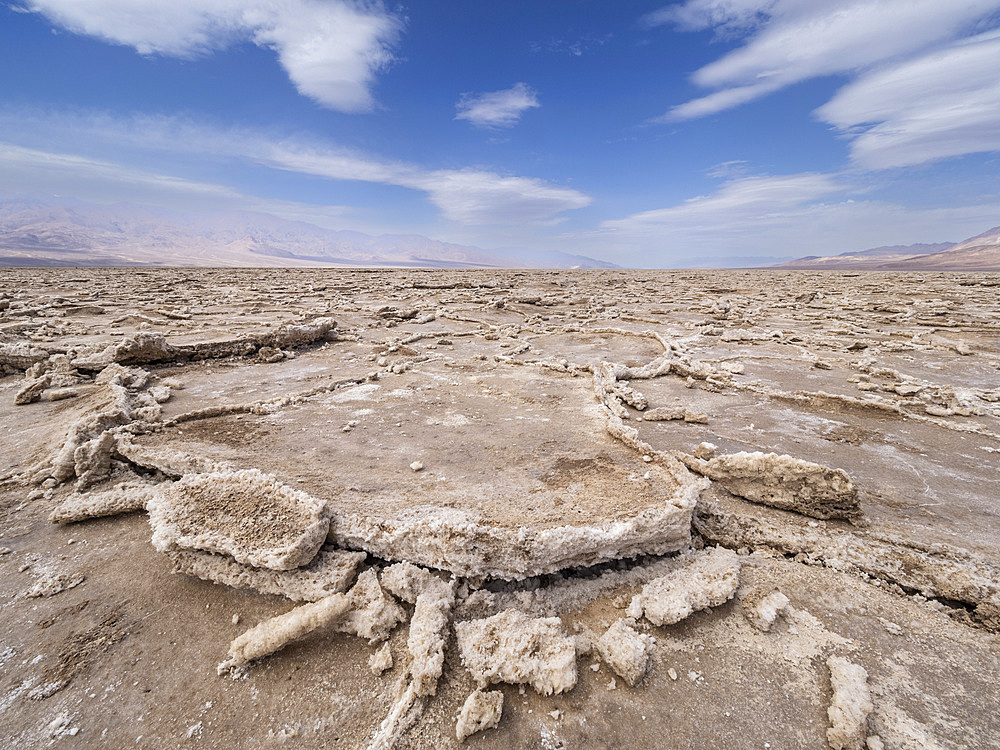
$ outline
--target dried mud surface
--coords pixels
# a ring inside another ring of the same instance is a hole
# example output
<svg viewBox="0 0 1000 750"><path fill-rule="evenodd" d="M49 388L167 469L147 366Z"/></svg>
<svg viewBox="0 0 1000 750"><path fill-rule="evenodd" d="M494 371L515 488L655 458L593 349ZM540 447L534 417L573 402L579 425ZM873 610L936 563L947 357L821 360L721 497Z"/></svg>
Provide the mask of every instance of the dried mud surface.
<svg viewBox="0 0 1000 750"><path fill-rule="evenodd" d="M1000 275L771 272L0 269L0 745L5 747L488 748L994 748L1000 737L1000 543Z"/></svg>

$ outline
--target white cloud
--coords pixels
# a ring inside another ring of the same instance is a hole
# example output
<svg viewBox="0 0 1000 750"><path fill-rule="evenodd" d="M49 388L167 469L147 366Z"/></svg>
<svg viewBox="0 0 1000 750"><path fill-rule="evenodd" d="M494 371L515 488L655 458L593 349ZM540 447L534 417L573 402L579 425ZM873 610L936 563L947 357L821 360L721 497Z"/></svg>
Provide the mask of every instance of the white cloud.
<svg viewBox="0 0 1000 750"><path fill-rule="evenodd" d="M732 179L712 194L694 198L674 206L602 222L597 233L564 237L565 243L589 254L602 247L617 247L622 253L615 262L650 266L671 265L712 264L714 259L732 260L741 257L799 257L807 255L827 255L891 244L960 240L995 224L1000 207L999 196L986 196L978 204L927 209L910 207L867 198L863 189L844 176L813 173Z"/></svg>
<svg viewBox="0 0 1000 750"><path fill-rule="evenodd" d="M591 203L591 198L575 190L555 186L540 179L499 175L495 173L469 169L465 170L445 170L430 172L412 180L411 186L427 191L432 201L446 218L459 223L473 225L528 223L552 223L555 216L568 210L583 208Z"/></svg>
<svg viewBox="0 0 1000 750"><path fill-rule="evenodd" d="M865 74L839 91L832 100L816 111L820 118L847 133L851 138L851 157L856 164L869 168L907 166L962 154L1000 150L1000 34L991 33L953 44L948 48Z"/></svg>
<svg viewBox="0 0 1000 750"><path fill-rule="evenodd" d="M464 119L476 126L493 128L504 127L511 127L516 124L527 109L540 107L537 93L525 83L517 83L509 89L478 94L463 94L456 106L456 119Z"/></svg>
<svg viewBox="0 0 1000 750"><path fill-rule="evenodd" d="M977 22L987 21L1000 7L1000 0L964 0L955 3L938 0L712 0L689 0L682 4L667 7L647 17L649 23L672 23L685 30L714 28L722 34L749 34L746 43L696 71L692 79L697 85L720 90L675 107L660 119L689 119L723 111L801 81L818 76L856 72L881 63L928 51L973 30Z"/></svg>
<svg viewBox="0 0 1000 750"><path fill-rule="evenodd" d="M66 30L134 48L140 54L188 58L203 55L243 40L274 50L297 90L328 108L349 112L367 111L373 105L370 90L376 74L392 61L392 49L402 30L402 21L378 3L344 0L134 0L27 0L25 7Z"/></svg>
<svg viewBox="0 0 1000 750"><path fill-rule="evenodd" d="M136 158L149 160L158 153L180 167L180 156L193 157L203 164L209 161L252 163L279 170L341 181L357 181L402 187L423 192L446 220L469 226L526 225L559 221L559 213L588 206L593 199L581 192L532 177L510 175L479 169L432 169L409 163L388 161L366 154L302 138L278 138L243 129L223 130L171 117L140 116L124 120L105 115L61 115L0 110L0 131L11 137L18 133L23 141L33 138L68 149L110 150L113 154L134 153Z"/></svg>
<svg viewBox="0 0 1000 750"><path fill-rule="evenodd" d="M690 199L676 206L634 214L623 219L606 221L601 224L601 229L622 230L631 235L660 235L680 231L688 232L709 229L713 232L744 229L748 222L760 224L802 209L820 198L843 192L846 186L830 175L811 173L782 176L746 177L729 181L715 193Z"/></svg>
<svg viewBox="0 0 1000 750"><path fill-rule="evenodd" d="M123 187L128 195L135 196L138 189L147 200L154 197L161 199L169 195L183 195L200 199L234 199L243 197L239 192L222 185L184 179L142 170L128 168L112 162L67 154L28 148L0 142L0 171L8 188L16 188L18 192L58 193L70 185L81 186L81 179L86 187L102 189L114 184L117 188L117 195L121 196Z"/></svg>

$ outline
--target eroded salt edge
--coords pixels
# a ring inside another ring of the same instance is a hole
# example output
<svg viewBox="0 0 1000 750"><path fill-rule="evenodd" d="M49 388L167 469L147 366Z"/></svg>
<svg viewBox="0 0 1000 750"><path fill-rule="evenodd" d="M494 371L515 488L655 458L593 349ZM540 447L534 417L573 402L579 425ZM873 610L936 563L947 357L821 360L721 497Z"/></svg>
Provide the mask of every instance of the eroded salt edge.
<svg viewBox="0 0 1000 750"><path fill-rule="evenodd" d="M531 531L525 529L509 530L476 523L465 512L434 506L411 509L407 516L374 523L370 516L341 513L333 514L328 540L341 547L360 549L388 560L407 561L427 567L446 570L460 577L518 580L574 567L587 567L612 560L677 552L690 546L692 516L699 494L710 482L693 477L681 479L681 487L665 507L648 509L625 520L590 526L567 525Z"/></svg>

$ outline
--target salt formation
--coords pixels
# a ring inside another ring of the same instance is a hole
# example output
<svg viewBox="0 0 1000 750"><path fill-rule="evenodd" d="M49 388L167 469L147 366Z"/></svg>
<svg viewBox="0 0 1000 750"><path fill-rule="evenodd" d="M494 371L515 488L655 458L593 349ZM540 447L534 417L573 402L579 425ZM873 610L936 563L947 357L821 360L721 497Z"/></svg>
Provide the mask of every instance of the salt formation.
<svg viewBox="0 0 1000 750"><path fill-rule="evenodd" d="M98 371L112 364L147 364L161 362L241 357L254 355L264 348L274 351L306 345L329 337L336 327L336 322L329 318L321 317L308 322L283 324L276 331L241 336L226 340L174 345L161 333L139 331L101 349L93 349L78 356L72 361L73 366L81 370Z"/></svg>
<svg viewBox="0 0 1000 750"><path fill-rule="evenodd" d="M354 586L347 594L351 607L340 622L335 623L334 630L359 636L374 644L385 640L399 623L405 620L405 613L398 603L381 587L374 569L368 569L361 574Z"/></svg>
<svg viewBox="0 0 1000 750"><path fill-rule="evenodd" d="M101 370L112 364L145 364L172 360L175 355L174 347L167 343L163 333L140 332L124 337L118 342L110 345L98 351L91 351L80 355L73 360L72 365L80 370L93 371Z"/></svg>
<svg viewBox="0 0 1000 750"><path fill-rule="evenodd" d="M209 473L226 469L236 468L203 457L163 448L154 449L137 444L123 436L116 444L116 453L138 467L157 471L173 478L179 478L187 474Z"/></svg>
<svg viewBox="0 0 1000 750"><path fill-rule="evenodd" d="M867 681L868 675L865 669L840 657L831 657L826 661L831 673L831 681L833 696L828 712L831 725L827 730L827 739L832 750L864 750L867 738L867 718L874 708Z"/></svg>
<svg viewBox="0 0 1000 750"><path fill-rule="evenodd" d="M148 423L159 419L160 407L152 396L145 391L150 379L149 373L139 368L127 368L114 364L102 370L94 380L99 389L88 399L88 412L72 424L62 445L48 461L30 470L27 477L37 485L50 478L60 483L77 476L77 488L83 490L107 476L110 470L110 459L117 442L116 430L130 423Z"/></svg>
<svg viewBox="0 0 1000 750"><path fill-rule="evenodd" d="M316 602L301 605L286 613L266 620L237 637L230 646L228 658L218 665L217 671L220 675L255 660L274 653L292 642L302 638L317 629L328 626L341 619L351 606L350 598L342 594L333 594Z"/></svg>
<svg viewBox="0 0 1000 750"><path fill-rule="evenodd" d="M73 494L66 498L50 513L49 520L54 523L67 524L88 519L144 510L156 491L153 486L124 481L110 490L95 493Z"/></svg>
<svg viewBox="0 0 1000 750"><path fill-rule="evenodd" d="M392 668L393 664L393 657L389 642L386 642L369 657L369 667L372 673L377 676L380 675L387 670Z"/></svg>
<svg viewBox="0 0 1000 750"><path fill-rule="evenodd" d="M51 377L46 375L36 378L27 380L25 384L16 394L14 400L14 405L25 405L38 401L46 388L48 388L51 382Z"/></svg>
<svg viewBox="0 0 1000 750"><path fill-rule="evenodd" d="M317 601L299 606L283 614L266 620L242 634L232 642L227 659L220 664L217 671L221 674L273 653L321 628L358 635L374 642L386 640L394 627L406 617L398 604L383 593L373 570L368 570L360 576L354 587L347 594L333 594Z"/></svg>
<svg viewBox="0 0 1000 750"><path fill-rule="evenodd" d="M23 371L30 367L37 362L45 360L49 357L49 352L28 342L17 342L13 343L0 343L0 373Z"/></svg>
<svg viewBox="0 0 1000 750"><path fill-rule="evenodd" d="M732 493L752 501L822 519L841 518L849 519L858 516L861 512L857 489L843 470L830 468L814 463L775 453L739 452L724 455L705 461L688 457L686 462L689 468L721 484Z"/></svg>
<svg viewBox="0 0 1000 750"><path fill-rule="evenodd" d="M147 505L154 547L163 552L178 547L228 554L241 563L278 570L287 570L307 564L316 554L326 537L330 520L323 515L324 502L282 484L256 469L187 475L174 484L162 487Z"/></svg>
<svg viewBox="0 0 1000 750"><path fill-rule="evenodd" d="M739 499L701 500L694 519L694 527L706 540L735 549L746 548L773 550L805 560L825 564L843 572L857 572L919 592L926 597L938 597L966 603L974 608L973 617L989 629L1000 630L1000 567L981 556L943 544L930 546L911 543L893 536L851 529L815 528L802 524L789 524L782 511L761 508L752 514L742 511Z"/></svg>
<svg viewBox="0 0 1000 750"><path fill-rule="evenodd" d="M650 655L653 645L651 637L640 633L635 629L635 621L622 618L613 623L608 629L594 644L597 652L603 661L607 664L630 686L635 686L645 674L648 668Z"/></svg>
<svg viewBox="0 0 1000 750"><path fill-rule="evenodd" d="M635 618L642 616L657 626L677 623L696 611L721 605L734 596L739 584L740 562L735 552L721 547L717 547L703 552L692 553L689 563L673 572L655 579L643 587L642 592L634 597L628 609L629 616Z"/></svg>
<svg viewBox="0 0 1000 750"><path fill-rule="evenodd" d="M417 696L434 695L443 669L445 640L447 636L451 610L455 600L455 581L445 582L431 573L404 561L384 570L382 577L382 585L398 598L416 605L411 621L407 645L412 661L409 669Z"/></svg>
<svg viewBox="0 0 1000 750"><path fill-rule="evenodd" d="M765 588L755 588L745 594L740 598L744 614L747 619L754 627L763 632L769 632L779 616L786 611L790 603L788 597L776 589L769 591Z"/></svg>
<svg viewBox="0 0 1000 750"><path fill-rule="evenodd" d="M664 625L730 600L738 588L740 558L725 549L690 552L693 525L698 541L763 552L751 558L756 586L725 612L767 633L786 612L788 630L727 649L725 639L748 631L740 622L700 619L703 642L670 642L659 649L705 649L712 680L690 667L647 676L657 645L632 618L618 619L591 643L596 654L624 683L667 686L677 699L731 708L748 649L761 668L801 670L838 648L875 649L930 696L936 684L913 667L920 632L947 635L935 656L976 689L926 702L926 718L902 715L912 702L887 682L884 736L987 746L993 725L966 720L991 699L989 636L966 626L1000 630L1000 575L989 517L994 479L976 460L997 453L1000 393L989 378L997 366L995 279L839 280L827 295L799 287L819 283L811 276L786 277L771 290L732 272L699 289L699 275L599 274L597 283L567 276L464 272L461 278L402 272L387 286L384 275L338 271L289 273L270 289L255 272L204 272L221 283L219 299L205 305L204 279L143 271L139 298L114 295L133 271L106 281L36 272L65 282L57 293L0 295L0 367L9 409L1 475L7 565L37 576L10 598L13 640L0 661L25 671L6 680L0 720L44 727L18 697L43 699L65 684L34 673L33 652L75 671L102 655L101 676L122 668L128 655L99 652L100 631L86 625L101 598L128 601L127 583L92 574L116 546L95 543L105 525L79 529L78 546L58 550L76 572L42 571L31 545L75 540L31 524L46 511L57 524L149 508L156 543L180 573L307 603L255 627L234 641L222 670L239 667L311 634L351 633L375 644L366 667L379 676L394 664L388 637L413 609L396 695L387 680L376 699L393 701L377 731L363 721L349 666L333 638L326 653L338 671L324 685L352 716L328 741L353 747L371 736L372 749L402 744L437 692L458 695L440 684L453 618L461 660L479 687L465 702L453 731L459 740L500 723L504 693L485 686L509 681L551 695L575 686L577 661L610 611L641 587L628 614ZM863 668L831 658L830 726L769 724L739 708L725 732L761 729L773 743L881 748L879 737L866 737L871 698ZM259 702L229 723L245 728L295 713L279 738L331 729L313 697L273 688L262 669ZM545 746L569 742L570 721L536 706L493 742L522 745L537 718ZM573 703L583 717L606 712L608 675L587 673ZM852 473L774 453L716 453L723 446L802 444L802 450ZM859 627L856 618L815 618L804 610L848 605L863 600L884 630ZM870 491L871 526L808 522L800 516L851 520L861 513L854 482ZM442 745L441 710L430 710L411 745ZM798 672L790 706L810 706L823 696L808 673ZM149 654L163 632L124 621L119 632ZM160 743L178 717L163 703L147 740ZM663 742L649 723L625 731L637 743ZM220 723L194 724L212 744L227 744ZM337 306L351 327L341 333L324 314ZM369 554L398 564L375 567L357 575ZM133 742L110 720L109 745ZM761 701L781 698L780 687L759 683ZM94 590L45 599L83 581ZM298 357L294 347L337 340ZM272 322L291 308L300 312L293 323ZM663 707L649 692L635 706ZM575 636L557 618L571 613ZM546 714L568 732L558 738ZM174 395L172 377L190 386ZM845 382L864 394L844 396Z"/></svg>
<svg viewBox="0 0 1000 750"><path fill-rule="evenodd" d="M386 519L346 512L338 513L330 530L330 542L341 546L364 549L374 555L390 559L400 559L448 571L458 576L485 577L519 580L572 567L588 566L611 560L643 554L663 554L683 549L690 545L690 520L698 495L707 483L693 476L679 465L658 465L653 471L663 485L662 504L614 521L543 528L506 528L481 522L473 513L441 506L412 507Z"/></svg>
<svg viewBox="0 0 1000 750"><path fill-rule="evenodd" d="M329 595L347 590L355 575L357 568L366 559L366 553L335 549L321 549L314 559L305 566L285 571L278 571L241 564L227 555L175 548L167 552L174 566L174 571L237 588L253 589L262 593L279 595L294 601L317 601Z"/></svg>
<svg viewBox="0 0 1000 750"><path fill-rule="evenodd" d="M502 715L503 705L503 693L499 691L489 691L475 690L465 701L460 712L456 726L456 736L459 742L463 742L471 735L481 731L494 728L498 725Z"/></svg>
<svg viewBox="0 0 1000 750"><path fill-rule="evenodd" d="M29 598L36 598L49 597L75 587L85 580L85 576L44 571L38 578L32 587L24 595Z"/></svg>
<svg viewBox="0 0 1000 750"><path fill-rule="evenodd" d="M511 684L529 684L540 694L548 695L568 691L574 687L577 679L575 640L565 635L560 618L547 618L533 619L512 608L489 618L458 623L455 630L463 664L480 686L501 682Z"/></svg>

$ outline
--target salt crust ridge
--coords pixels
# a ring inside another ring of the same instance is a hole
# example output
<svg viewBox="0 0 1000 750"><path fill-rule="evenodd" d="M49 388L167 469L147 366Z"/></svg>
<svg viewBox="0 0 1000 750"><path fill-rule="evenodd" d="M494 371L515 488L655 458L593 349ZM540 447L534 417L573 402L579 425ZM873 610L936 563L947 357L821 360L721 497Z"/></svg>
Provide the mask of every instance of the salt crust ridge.
<svg viewBox="0 0 1000 750"><path fill-rule="evenodd" d="M842 572L859 572L919 593L927 597L939 597L965 603L975 608L973 616L986 627L994 631L1000 629L1000 573L997 567L969 552L941 544L921 545L900 540L887 535L853 529L815 528L801 523L795 515L785 516L786 511L762 509L754 514L739 511L737 498L727 502L701 498L695 515L694 527L706 540L732 548L769 549L785 554L799 556L805 561L820 563Z"/></svg>
<svg viewBox="0 0 1000 750"><path fill-rule="evenodd" d="M149 424L158 421L162 410L153 395L145 391L150 382L150 374L139 368L127 368L114 363L101 371L94 380L98 388L89 398L89 411L71 425L61 446L46 460L29 470L22 478L37 485L50 478L61 484L76 476L78 489L83 490L108 476L110 472L110 460L117 443L117 431L126 426Z"/></svg>
<svg viewBox="0 0 1000 750"><path fill-rule="evenodd" d="M689 468L717 482L733 493L752 501L822 519L857 517L861 512L857 490L845 471L784 455L758 452L736 452L705 460L687 457L685 462Z"/></svg>
<svg viewBox="0 0 1000 750"><path fill-rule="evenodd" d="M113 363L126 364L145 364L163 362L249 356L266 347L273 349L291 348L306 345L328 337L336 327L335 321L324 317L301 323L287 323L272 331L220 341L200 342L188 345L175 345L168 342L162 333L140 332L124 337L119 341L102 348L81 353L72 362L73 366L82 370L97 371Z"/></svg>
<svg viewBox="0 0 1000 750"><path fill-rule="evenodd" d="M335 549L321 549L314 559L305 566L285 571L275 571L242 564L228 556L199 551L174 548L166 552L173 563L174 572L190 575L209 581L243 589L252 589L262 593L282 596L293 601L312 602L346 590L354 579L357 569L365 561L366 553Z"/></svg>

